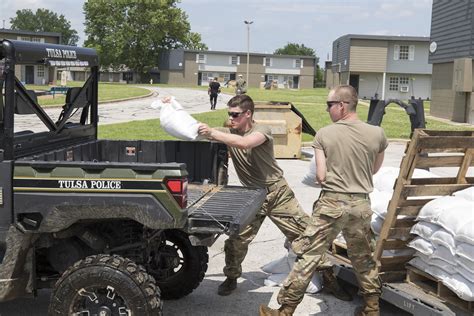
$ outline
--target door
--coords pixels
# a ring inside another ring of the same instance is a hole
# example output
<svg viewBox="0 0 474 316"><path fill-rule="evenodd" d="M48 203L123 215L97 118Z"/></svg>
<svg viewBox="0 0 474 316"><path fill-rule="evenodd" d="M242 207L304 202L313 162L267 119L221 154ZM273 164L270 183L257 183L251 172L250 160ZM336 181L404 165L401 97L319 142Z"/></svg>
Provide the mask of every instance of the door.
<svg viewBox="0 0 474 316"><path fill-rule="evenodd" d="M352 87L354 87L358 94L359 92L359 75L355 75L351 74L350 76L349 83Z"/></svg>
<svg viewBox="0 0 474 316"><path fill-rule="evenodd" d="M197 83L199 87L202 83L202 74L200 71L198 74L198 82Z"/></svg>
<svg viewBox="0 0 474 316"><path fill-rule="evenodd" d="M291 88L295 89L298 89L299 87L299 76L293 76L293 87Z"/></svg>
<svg viewBox="0 0 474 316"><path fill-rule="evenodd" d="M34 66L25 66L25 83L28 84L34 84Z"/></svg>

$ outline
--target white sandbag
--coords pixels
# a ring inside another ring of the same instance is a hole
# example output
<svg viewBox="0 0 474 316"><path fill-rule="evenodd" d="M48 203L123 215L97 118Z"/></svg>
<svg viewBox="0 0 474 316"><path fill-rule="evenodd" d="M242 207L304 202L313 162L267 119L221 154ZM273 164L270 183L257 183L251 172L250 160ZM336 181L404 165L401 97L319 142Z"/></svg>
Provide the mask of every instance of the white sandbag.
<svg viewBox="0 0 474 316"><path fill-rule="evenodd" d="M293 251L289 251L286 255L279 259L270 262L261 267L261 270L267 273L272 274L284 274L288 275L291 270L293 265L296 258L296 256Z"/></svg>
<svg viewBox="0 0 474 316"><path fill-rule="evenodd" d="M461 203L465 200L459 197L449 196L444 196L435 199L425 204L421 209L417 217L417 221L425 221L438 224L439 216L440 218L441 213L450 208L451 205Z"/></svg>
<svg viewBox="0 0 474 316"><path fill-rule="evenodd" d="M431 275L442 282L446 286L449 288L461 298L468 301L474 301L474 285L457 273L451 274L435 266L430 265L425 262L419 257L415 257L408 263L422 271L427 273Z"/></svg>
<svg viewBox="0 0 474 316"><path fill-rule="evenodd" d="M457 255L473 262L474 265L474 245L469 244L465 243L458 243L456 247L456 253Z"/></svg>
<svg viewBox="0 0 474 316"><path fill-rule="evenodd" d="M429 239L433 244L443 246L447 248L450 252L453 257L456 253L456 243L454 239L453 235L443 228L440 228L440 229L434 232Z"/></svg>
<svg viewBox="0 0 474 316"><path fill-rule="evenodd" d="M162 128L169 134L177 138L184 140L198 140L198 129L199 123L183 109L183 107L172 97L170 102L164 102L161 100L154 101L151 105L152 108L160 110L160 123Z"/></svg>
<svg viewBox="0 0 474 316"><path fill-rule="evenodd" d="M428 265L435 266L441 269L448 274L453 273L453 266L445 261L438 259L433 258L430 256L426 256L420 253L418 253L414 256L418 257L428 264Z"/></svg>
<svg viewBox="0 0 474 316"><path fill-rule="evenodd" d="M458 241L460 242L464 242L469 244L474 245L474 219L471 218L469 221L467 219L463 226L456 230L454 234L454 238ZM471 210L471 217L474 212L474 210Z"/></svg>
<svg viewBox="0 0 474 316"><path fill-rule="evenodd" d="M383 218L385 218L385 217L387 213L388 205L392 197L392 192L385 191L381 191L377 189L373 189L375 190L369 194L371 207L372 211L379 216Z"/></svg>
<svg viewBox="0 0 474 316"><path fill-rule="evenodd" d="M444 279L443 278L442 283L452 290L457 295L464 300L469 301L474 301L474 284L470 282L465 278L456 272L455 274L449 275Z"/></svg>
<svg viewBox="0 0 474 316"><path fill-rule="evenodd" d="M397 178L398 178L399 172L400 169L395 167L383 167L374 175L373 176L373 182L374 188L380 191L393 192L394 184Z"/></svg>
<svg viewBox="0 0 474 316"><path fill-rule="evenodd" d="M474 186L472 186L468 188L463 190L458 191L453 193L454 196L463 198L470 201L474 201Z"/></svg>
<svg viewBox="0 0 474 316"><path fill-rule="evenodd" d="M474 244L474 210L472 202L460 197L446 197L446 201L449 201L449 205L444 205L443 211L439 213L437 223L453 235L454 239L472 244Z"/></svg>
<svg viewBox="0 0 474 316"><path fill-rule="evenodd" d="M465 278L468 281L472 284L474 284L474 273L465 268L460 265L454 267L454 271L455 271Z"/></svg>
<svg viewBox="0 0 474 316"><path fill-rule="evenodd" d="M410 242L409 242L407 246L427 256L429 256L433 254L435 250L434 246L430 241L426 240L421 237L417 237Z"/></svg>
<svg viewBox="0 0 474 316"><path fill-rule="evenodd" d="M394 186L397 179L399 175L400 168L392 167L382 167L373 177L374 188L375 188L381 191L393 192ZM412 178L437 178L437 175L425 170L421 169L415 169Z"/></svg>
<svg viewBox="0 0 474 316"><path fill-rule="evenodd" d="M290 249L286 255L279 259L273 261L260 268L265 272L271 274L264 281L265 286L281 286L284 281L292 269L296 258L296 254ZM306 292L312 294L319 292L322 288L322 280L319 272L315 272L310 283L308 285Z"/></svg>
<svg viewBox="0 0 474 316"><path fill-rule="evenodd" d="M458 264L455 258L451 253L448 248L447 248L443 246L435 246L434 252L431 254L430 259L439 259L444 261L454 266Z"/></svg>
<svg viewBox="0 0 474 316"><path fill-rule="evenodd" d="M383 252L382 256L411 256L416 254L416 252L414 249L410 249L406 248L408 249L397 249L383 250Z"/></svg>
<svg viewBox="0 0 474 316"><path fill-rule="evenodd" d="M413 225L413 226L410 231L411 234L415 234L429 241L434 232L442 228L439 225L423 221L421 221Z"/></svg>
<svg viewBox="0 0 474 316"><path fill-rule="evenodd" d="M320 184L317 184L316 181L316 163L315 156L314 154L312 158L311 158L307 174L306 174L302 180L302 183L311 186L316 187L320 187Z"/></svg>
<svg viewBox="0 0 474 316"><path fill-rule="evenodd" d="M472 273L474 273L474 262L470 260L463 257L457 256L456 255L455 259L458 265L462 267Z"/></svg>
<svg viewBox="0 0 474 316"><path fill-rule="evenodd" d="M373 213L371 219L371 223L370 223L372 231L377 235L380 235L380 232L384 222L384 218L383 218L379 216L375 213Z"/></svg>

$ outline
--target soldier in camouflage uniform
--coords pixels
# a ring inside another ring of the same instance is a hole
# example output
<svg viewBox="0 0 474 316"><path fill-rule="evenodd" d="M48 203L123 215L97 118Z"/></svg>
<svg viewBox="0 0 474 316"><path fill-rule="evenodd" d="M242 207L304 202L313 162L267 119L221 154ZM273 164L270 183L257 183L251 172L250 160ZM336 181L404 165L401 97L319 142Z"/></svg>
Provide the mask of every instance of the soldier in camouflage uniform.
<svg viewBox="0 0 474 316"><path fill-rule="evenodd" d="M282 305L278 311L263 305L260 308L260 315L292 315L296 307L302 300L313 271L325 260L325 252L341 230L347 243L347 251L360 286L360 292L364 297L365 305L356 311L356 315L379 315L379 297L381 293L381 285L378 275L378 269L372 255L370 222L372 213L368 194L373 190L372 175L378 171L383 161L385 150L388 144L382 128L366 124L358 119L356 109L358 99L356 90L350 86L338 86L329 92L327 104L327 109L334 124L324 127L318 131L313 144L316 157L316 174L318 182L322 185L321 195L314 205L311 221L298 244L294 243L294 248L298 250L304 260L298 260L279 293L278 302Z"/></svg>
<svg viewBox="0 0 474 316"><path fill-rule="evenodd" d="M278 165L274 157L273 138L269 127L253 122L254 103L248 95L239 95L232 98L228 103L230 128L211 128L207 125L200 123L199 134L211 139L217 140L227 144L239 179L244 186L265 188L267 192L266 200L253 221L238 236L230 236L225 243L225 262L224 273L227 278L219 287L218 295L228 295L237 287L237 278L241 276L242 270L241 264L246 256L249 244L255 237L264 220L268 216L291 242L298 244L301 236L305 231L311 218L303 211L283 176L283 171ZM322 261L320 270L324 270L323 276L328 280L326 290L343 299L349 299L346 292L342 291L332 273L331 264L327 261Z"/></svg>

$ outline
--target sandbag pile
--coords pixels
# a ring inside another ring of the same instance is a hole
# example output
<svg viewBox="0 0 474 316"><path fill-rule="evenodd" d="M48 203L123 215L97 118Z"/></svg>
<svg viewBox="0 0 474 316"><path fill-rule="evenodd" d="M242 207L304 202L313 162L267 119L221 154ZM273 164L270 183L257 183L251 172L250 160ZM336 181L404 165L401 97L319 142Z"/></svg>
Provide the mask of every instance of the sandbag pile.
<svg viewBox="0 0 474 316"><path fill-rule="evenodd" d="M433 276L454 292L462 299L468 301L474 301L474 186L464 190L456 192L451 196L440 197L429 202L421 209L417 218L418 223L413 226L411 233L418 236L407 245L416 250L415 257L408 263L413 266Z"/></svg>

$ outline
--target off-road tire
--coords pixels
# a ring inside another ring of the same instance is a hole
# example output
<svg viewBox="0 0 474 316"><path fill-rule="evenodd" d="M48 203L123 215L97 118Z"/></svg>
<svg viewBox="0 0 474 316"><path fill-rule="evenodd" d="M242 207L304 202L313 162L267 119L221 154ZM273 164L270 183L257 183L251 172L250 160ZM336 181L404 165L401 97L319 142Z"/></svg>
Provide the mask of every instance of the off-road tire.
<svg viewBox="0 0 474 316"><path fill-rule="evenodd" d="M147 269L148 273L155 277L157 285L160 287L163 299L179 299L189 294L200 285L203 279L207 270L209 258L208 253L208 248L201 246L193 246L189 240L188 235L183 232L176 230L166 232L166 240L171 243L173 248L180 251L182 256L179 259L181 265L180 269L164 278L159 275L154 273L153 269Z"/></svg>
<svg viewBox="0 0 474 316"><path fill-rule="evenodd" d="M108 304L114 315L119 315L112 306L123 306L130 311L130 315L142 315L146 316L157 315L162 315L162 302L160 296L160 289L156 286L154 278L149 275L143 267L128 259L115 255L106 255L100 254L87 257L77 262L63 273L61 277L56 283L51 298L48 315L53 316L71 315L84 309L78 305L85 304L94 305L93 309L100 305L94 303L104 300L104 306ZM90 299L99 293L99 300ZM103 294L103 290L107 291L105 299ZM80 295L79 292L88 294L88 296Z"/></svg>

